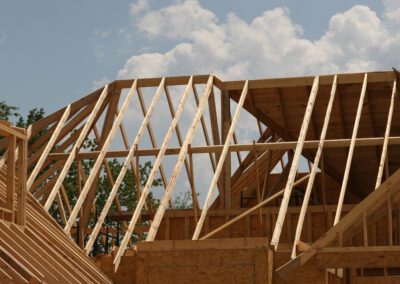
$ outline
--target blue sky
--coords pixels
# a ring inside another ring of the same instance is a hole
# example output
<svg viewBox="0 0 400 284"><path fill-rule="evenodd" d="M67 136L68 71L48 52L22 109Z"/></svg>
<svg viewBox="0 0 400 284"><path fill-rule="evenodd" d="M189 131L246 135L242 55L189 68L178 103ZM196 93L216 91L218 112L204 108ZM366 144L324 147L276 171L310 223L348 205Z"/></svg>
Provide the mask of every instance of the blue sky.
<svg viewBox="0 0 400 284"><path fill-rule="evenodd" d="M28 1L0 1L0 72L1 100L20 107L22 112L33 107L44 107L47 112L51 112L84 95L103 83L120 77L169 75L184 73L209 73L214 72L226 79L238 77L257 77L307 74L312 72L336 70L333 68L329 69L308 67L298 70L289 71L287 65L296 65L296 55L286 57L279 58L272 65L281 67L285 72L260 71L252 73L248 65L253 63L251 46L244 50L244 54L232 52L242 48L232 45L225 51L232 54L232 60L227 60L225 54L217 58L209 55L220 52L211 48L204 50L199 41L188 34L200 30L210 32L209 41L215 42L214 38L220 35L230 37L222 43L229 46L235 35L235 21L240 20L248 24L268 11L279 14L276 9L281 9L280 16L289 19L290 23L281 23L277 19L277 25L296 26L295 37L313 42L320 40L328 31L331 19L335 15L349 11L356 5L364 5L381 21L386 23L385 8L389 5L395 6L397 1L355 1L345 0L335 1L321 0L250 1L228 0L214 1L191 1L186 10L187 14L182 16L185 20L197 22L186 34L174 35L160 29L153 33L147 29L158 21L162 21L167 26L164 12L184 5L183 1L107 1L103 0L71 1L52 1L48 0ZM143 57L143 53L160 55L158 59L165 61L166 53L173 51L174 60L179 60L186 68L169 65L160 70L143 67L132 67L132 64L143 66L146 62L157 64L154 58ZM176 47L181 44L191 45L196 54L189 58L176 51ZM268 31L247 27L244 32L257 30L254 37L263 37ZM196 68L197 57L207 57L210 62ZM366 68L383 67L390 67L378 60L378 66L366 64ZM204 13L208 17L198 19L191 16L191 13ZM269 56L260 58L264 65L269 65ZM143 20L146 16L150 22L150 26L143 26ZM392 20L398 33L399 21ZM320 62L329 64L336 58ZM286 45L288 39L282 39L282 46ZM240 62L245 62L246 68L241 68ZM268 40L259 43L269 45ZM392 59L400 55L391 54ZM130 65L127 61L135 57ZM340 58L338 60L348 60L352 58ZM338 67L343 70L344 62ZM265 27L271 31L276 28ZM250 59L246 61L247 51ZM368 55L362 59L368 61ZM158 19L154 14L159 13Z"/></svg>
<svg viewBox="0 0 400 284"><path fill-rule="evenodd" d="M80 98L106 83L115 79L213 73L225 80L309 75L345 72L358 72L389 69L400 64L400 0L357 1L353 0L309 0L259 1L221 0L217 1L177 0L170 1L130 0L108 1L104 0L66 1L37 0L33 1L4 1L0 2L0 100L19 107L23 113L34 107L43 107L48 114ZM249 143L258 137L255 120L243 112L236 131L239 141ZM160 103L159 116L151 119L159 146L170 123L165 117L166 105ZM202 203L210 182L204 177L211 177L207 157L195 161L195 165L202 168L203 176L196 177ZM134 125L140 123L141 116L138 104L132 104L128 115L127 132L131 141L134 136ZM193 112L189 107L182 116L179 124L185 134ZM164 158L168 179L173 163L173 158ZM188 190L182 173L178 182L181 191Z"/></svg>

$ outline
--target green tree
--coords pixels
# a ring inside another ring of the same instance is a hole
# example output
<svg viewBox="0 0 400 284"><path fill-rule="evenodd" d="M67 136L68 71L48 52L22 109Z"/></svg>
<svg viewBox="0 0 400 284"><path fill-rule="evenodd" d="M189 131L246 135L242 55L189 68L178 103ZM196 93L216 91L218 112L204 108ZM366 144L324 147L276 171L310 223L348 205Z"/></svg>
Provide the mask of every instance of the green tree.
<svg viewBox="0 0 400 284"><path fill-rule="evenodd" d="M29 111L26 117L22 116L18 111L18 107L8 105L6 102L2 101L0 104L0 119L10 121L16 121L16 126L26 128L33 123L40 120L45 116L45 112L43 108L34 108ZM125 176L118 191L120 203L123 210L132 211L136 208L137 201L137 184L132 172L128 171ZM89 226L93 226L97 220L97 216L102 210L112 188L110 181L103 166L100 173L96 190L95 209L96 213L91 215ZM78 197L78 186L77 163L73 162L63 184L72 207L75 205ZM140 182L144 187L152 168L150 161L139 166ZM116 159L109 160L109 164L113 180L115 181L122 167L122 163ZM82 148L85 150L98 150L98 142L94 139L87 138ZM82 169L86 176L89 176L92 166L93 168L94 160L82 160ZM61 224L61 218L56 201L48 212ZM148 206L154 209L159 205L159 200L154 198L150 192ZM28 142L32 143L46 132L45 128ZM98 252L104 252L105 249L98 240L97 245ZM106 221L107 224L114 229L119 225L115 222ZM162 185L161 179L155 179L152 186L158 186ZM117 210L116 206L113 204L110 210L112 212ZM138 236L134 235L132 238L133 241L137 241ZM49 164L43 171L49 168L53 164ZM55 152L56 147L51 151ZM57 173L52 176L55 177ZM45 181L41 186L47 182Z"/></svg>
<svg viewBox="0 0 400 284"><path fill-rule="evenodd" d="M20 115L17 111L18 111L18 107L13 106L9 105L4 101L0 101L0 120L4 120L9 121L13 118L19 119Z"/></svg>

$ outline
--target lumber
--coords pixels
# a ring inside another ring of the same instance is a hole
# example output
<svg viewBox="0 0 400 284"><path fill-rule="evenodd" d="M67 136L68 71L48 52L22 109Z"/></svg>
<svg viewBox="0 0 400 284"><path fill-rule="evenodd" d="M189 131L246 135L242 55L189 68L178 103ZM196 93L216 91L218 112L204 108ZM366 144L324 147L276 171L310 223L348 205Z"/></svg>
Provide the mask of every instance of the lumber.
<svg viewBox="0 0 400 284"><path fill-rule="evenodd" d="M107 96L108 90L108 84L103 89L103 90L92 111L79 136L70 153L56 182L50 193L48 198L44 206L45 210L48 211L58 191L73 161L74 161L77 150L80 148L90 129L103 103Z"/></svg>
<svg viewBox="0 0 400 284"><path fill-rule="evenodd" d="M317 97L319 81L319 77L317 75L314 80L313 85L308 102L302 125L299 136L298 141L289 174L287 183L285 188L285 192L282 200L279 212L274 231L272 236L271 243L276 250L278 245L281 232L288 205L288 204L292 189L294 180L297 172L299 161L303 147L308 128L316 97Z"/></svg>
<svg viewBox="0 0 400 284"><path fill-rule="evenodd" d="M68 105L63 115L59 121L56 128L53 133L50 139L42 153L39 159L29 177L27 184L27 188L30 188L32 185L42 167L56 140L64 124L68 118L70 114L71 105Z"/></svg>
<svg viewBox="0 0 400 284"><path fill-rule="evenodd" d="M98 175L102 164L104 160L106 152L110 146L112 141L116 134L118 130L123 118L125 114L128 109L129 104L134 94L134 91L136 87L137 81L135 81L134 85L126 98L116 119L112 126L110 131L102 147L99 155L82 190L68 220L68 221L63 230L68 233L78 214L95 179Z"/></svg>
<svg viewBox="0 0 400 284"><path fill-rule="evenodd" d="M235 130L240 113L248 92L248 82L246 81L244 85L243 90L232 121L232 123L227 134L222 152L218 162L216 170L210 186L208 190L207 195L203 209L199 220L192 238L194 240L198 239L208 210L211 202L212 195L217 183L219 176L222 171L222 167L224 166L225 159L228 153L228 148L231 141L234 130Z"/></svg>
<svg viewBox="0 0 400 284"><path fill-rule="evenodd" d="M351 141L347 158L346 163L344 174L339 196L338 205L334 220L334 226L338 223L341 215L341 211L347 186L350 170L355 144L355 139L357 136L358 129L362 111L364 99L366 92L367 86L368 74L366 73L364 77L362 88L356 115Z"/></svg>
<svg viewBox="0 0 400 284"><path fill-rule="evenodd" d="M388 145L393 115L394 103L395 96L397 92L397 80L395 77L393 84L391 97L387 120L384 137L384 141L381 154L378 171L377 178L375 186L375 189L379 187L381 183L382 179L383 171L387 157Z"/></svg>
<svg viewBox="0 0 400 284"><path fill-rule="evenodd" d="M335 96L336 92L337 82L337 76L335 76L333 82L331 91L329 101L327 108L323 126L320 137L320 141L312 166L309 179L307 185L306 190L304 195L301 209L296 229L291 257L294 258L296 257L296 247L297 243L300 239L301 234L304 220L311 192L315 178L319 163L321 157L326 135L330 119Z"/></svg>
<svg viewBox="0 0 400 284"><path fill-rule="evenodd" d="M167 189L165 192L152 223L150 229L146 238L146 241L153 241L155 237L157 232L166 208L167 203L175 186L178 177L184 161L187 155L188 150L188 146L191 142L195 131L201 116L204 110L205 106L210 94L213 87L213 77L211 74L208 80L205 91L202 97L193 120L187 134L178 156L178 159L175 165L170 179L168 185Z"/></svg>
<svg viewBox="0 0 400 284"><path fill-rule="evenodd" d="M128 228L126 232L116 255L114 259L115 270L117 270L120 262L120 259L124 252L133 231L139 218L144 205L147 198L150 192L151 186L153 185L154 179L160 167L162 159L163 159L165 150L172 137L173 132L176 128L178 122L183 112L185 104L187 101L189 93L193 83L193 77L190 77L189 81L183 94L178 107L177 111L174 115L173 119L164 138L164 140L162 144L160 153L158 154L148 178L144 188L131 219ZM168 183L167 190L169 186Z"/></svg>

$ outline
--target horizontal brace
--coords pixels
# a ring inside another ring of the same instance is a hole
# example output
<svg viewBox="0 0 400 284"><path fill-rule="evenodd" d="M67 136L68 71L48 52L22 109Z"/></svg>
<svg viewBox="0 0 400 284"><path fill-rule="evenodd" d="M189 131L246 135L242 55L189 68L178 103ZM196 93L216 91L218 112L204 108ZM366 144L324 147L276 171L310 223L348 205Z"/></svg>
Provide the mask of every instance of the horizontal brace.
<svg viewBox="0 0 400 284"><path fill-rule="evenodd" d="M229 152L245 151L250 151L254 150L254 146L258 151L275 150L288 150L293 149L297 146L297 141L288 141L286 142L256 143L256 144L239 144L230 145L228 149ZM224 145L214 145L210 146L192 146L188 153L197 154L217 153L222 151ZM355 146L362 147L382 145L384 141L384 137L376 137L372 138L357 138L355 141ZM336 148L347 147L350 145L351 139L333 139L331 140L325 140L324 148ZM158 147L153 149L139 149L135 151L134 156L154 156L158 154L160 150ZM124 157L128 154L128 150L119 150L115 151L109 151L105 154L107 158L113 158ZM91 152L80 152L78 155L79 159L94 159L99 155L100 151L93 151ZM61 160L66 159L69 155L69 153L52 153L47 157L51 160ZM304 142L304 146L303 149L313 149L318 147L319 140L310 140ZM400 145L400 139L399 135L394 137L389 137L388 145ZM167 149L165 155L178 155L181 148L177 147Z"/></svg>

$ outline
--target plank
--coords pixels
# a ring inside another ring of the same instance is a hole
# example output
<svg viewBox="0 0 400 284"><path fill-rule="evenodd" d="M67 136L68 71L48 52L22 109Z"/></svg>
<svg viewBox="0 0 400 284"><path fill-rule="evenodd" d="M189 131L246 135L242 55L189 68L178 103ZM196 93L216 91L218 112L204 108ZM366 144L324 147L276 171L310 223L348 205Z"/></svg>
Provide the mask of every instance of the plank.
<svg viewBox="0 0 400 284"><path fill-rule="evenodd" d="M72 163L74 161L77 150L80 148L86 137L96 117L98 112L103 104L103 103L107 96L108 89L108 85L106 85L103 90L90 115L73 147L73 148L68 158L65 163L63 168L44 206L44 210L48 211L64 179L67 174Z"/></svg>
<svg viewBox="0 0 400 284"><path fill-rule="evenodd" d="M115 270L117 270L120 263L120 260L126 248L137 223L146 200L149 194L154 181L154 179L160 167L161 163L163 159L165 150L172 137L172 135L183 112L186 103L188 98L189 92L192 86L193 82L193 78L191 76L181 99L176 113L175 113L172 121L165 136L162 144L160 153L158 154L148 178L144 188L131 219L127 230L122 241L114 259ZM168 183L167 190L169 187Z"/></svg>
<svg viewBox="0 0 400 284"><path fill-rule="evenodd" d="M381 183L382 179L383 172L385 165L385 160L389 159L388 158L387 156L388 146L389 139L392 121L394 106L394 102L395 96L397 92L397 78L395 78L393 84L391 97L387 120L384 137L384 141L381 154L378 171L377 178L375 186L375 189L379 187Z"/></svg>
<svg viewBox="0 0 400 284"><path fill-rule="evenodd" d="M293 186L293 184L297 171L300 158L308 128L316 97L317 97L319 82L319 78L317 75L314 80L313 86L310 95L305 113L300 132L295 152L289 174L287 184L286 182L285 192L281 204L274 230L271 241L271 245L273 245L276 251L278 245L289 201Z"/></svg>
<svg viewBox="0 0 400 284"><path fill-rule="evenodd" d="M244 85L242 93L239 101L231 124L228 132L226 136L224 146L220 157L218 161L217 167L210 186L208 190L207 195L203 209L199 220L192 238L193 241L198 239L202 229L207 212L211 204L212 195L224 166L225 160L228 153L228 148L231 142L232 136L237 124L240 114L243 105L245 100L248 93L248 82L246 81ZM227 197L231 200L230 196ZM231 201L229 200L229 206Z"/></svg>
<svg viewBox="0 0 400 284"><path fill-rule="evenodd" d="M205 106L210 94L213 87L213 76L211 75L208 80L205 91L201 99L200 103L190 127L188 131L185 139L178 156L178 159L174 167L171 177L169 181L167 190L165 192L152 223L150 229L146 238L146 241L150 241L154 240L166 208L166 206L177 181L178 177L184 161L187 155L188 150L188 146L191 142L195 132L196 128L204 110Z"/></svg>
<svg viewBox="0 0 400 284"><path fill-rule="evenodd" d="M67 223L64 228L64 231L68 234L81 208L94 181L98 176L99 172L104 161L105 155L109 148L117 132L125 114L128 109L129 104L134 94L134 91L136 88L137 81L135 81L123 104L119 113L115 121L112 125L108 135L102 147L99 155L95 163L92 168L89 176L77 200L69 218Z"/></svg>
<svg viewBox="0 0 400 284"><path fill-rule="evenodd" d="M304 194L302 205L299 216L296 229L291 257L292 259L296 257L296 250L297 244L300 239L301 234L309 200L312 189L316 174L321 157L327 131L329 124L332 109L336 92L337 82L337 76L335 76L333 82L324 120L323 127L320 136L320 142L313 162L309 180Z"/></svg>
<svg viewBox="0 0 400 284"><path fill-rule="evenodd" d="M344 174L339 196L338 205L334 220L334 225L338 224L341 214L341 210L343 205L345 192L346 192L347 184L349 177L352 159L354 151L355 143L355 139L357 136L358 129L362 111L364 99L366 93L368 78L368 74L365 74L361 92L358 105L355 121L353 129L351 141L347 158L346 163Z"/></svg>

